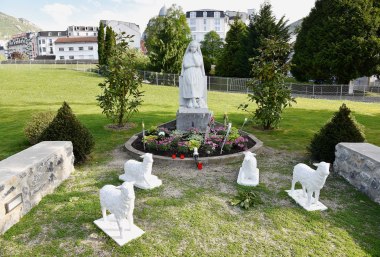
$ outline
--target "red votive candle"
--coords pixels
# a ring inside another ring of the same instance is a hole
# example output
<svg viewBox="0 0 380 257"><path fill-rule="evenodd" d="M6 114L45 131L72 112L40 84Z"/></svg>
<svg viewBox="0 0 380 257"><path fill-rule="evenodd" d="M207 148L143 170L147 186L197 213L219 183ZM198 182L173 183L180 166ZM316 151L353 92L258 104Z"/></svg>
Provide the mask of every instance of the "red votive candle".
<svg viewBox="0 0 380 257"><path fill-rule="evenodd" d="M172 154L172 159L176 159L176 154Z"/></svg>
<svg viewBox="0 0 380 257"><path fill-rule="evenodd" d="M198 170L202 170L203 166L202 162L198 162L197 166L198 168Z"/></svg>
<svg viewBox="0 0 380 257"><path fill-rule="evenodd" d="M185 158L184 154L181 154L180 157L180 159L184 159Z"/></svg>

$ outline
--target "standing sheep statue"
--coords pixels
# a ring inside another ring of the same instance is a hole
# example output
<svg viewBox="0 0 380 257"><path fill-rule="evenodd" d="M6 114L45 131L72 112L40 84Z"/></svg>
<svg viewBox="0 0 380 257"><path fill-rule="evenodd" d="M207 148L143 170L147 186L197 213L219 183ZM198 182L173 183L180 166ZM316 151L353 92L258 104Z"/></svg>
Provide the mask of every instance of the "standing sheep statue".
<svg viewBox="0 0 380 257"><path fill-rule="evenodd" d="M135 197L134 186L133 182L125 182L120 186L106 185L100 189L100 202L103 218L95 221L96 226L97 225L120 245L121 245L143 234L145 232L134 225L133 216ZM125 230L130 231L126 236ZM107 209L111 214L107 216ZM117 231L119 231L119 236L117 235Z"/></svg>
<svg viewBox="0 0 380 257"><path fill-rule="evenodd" d="M324 210L328 208L321 203L320 204L319 199L320 191L323 187L325 183L326 179L329 174L329 170L330 164L325 162L321 162L313 165L317 167L316 171L307 165L302 163L296 165L293 170L293 176L291 190L287 190L288 194L296 200L303 207L308 210ZM296 182L300 182L302 186L302 190L294 190ZM313 193L314 195L314 199L312 199Z"/></svg>
<svg viewBox="0 0 380 257"><path fill-rule="evenodd" d="M118 179L129 182L134 182L136 187L143 189L152 189L161 185L162 181L156 176L151 174L152 170L153 161L153 157L151 153L146 153L139 157L143 158L143 163L135 160L128 160L124 165L124 174L120 175Z"/></svg>
<svg viewBox="0 0 380 257"><path fill-rule="evenodd" d="M259 170L257 167L257 161L255 157L256 154L248 151L245 152L245 157L242 164L241 168L240 168L238 177L237 182L238 184L246 186L255 186L259 184Z"/></svg>

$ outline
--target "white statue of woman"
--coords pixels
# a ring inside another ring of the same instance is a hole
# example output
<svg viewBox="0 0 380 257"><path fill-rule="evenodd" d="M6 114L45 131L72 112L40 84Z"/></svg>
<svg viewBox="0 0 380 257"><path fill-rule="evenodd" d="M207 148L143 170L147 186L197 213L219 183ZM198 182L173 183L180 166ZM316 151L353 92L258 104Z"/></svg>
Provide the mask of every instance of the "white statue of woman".
<svg viewBox="0 0 380 257"><path fill-rule="evenodd" d="M190 108L207 108L207 78L205 75L203 59L199 44L195 41L192 41L187 48L183 60L179 86L180 94L179 96L180 100L180 106Z"/></svg>

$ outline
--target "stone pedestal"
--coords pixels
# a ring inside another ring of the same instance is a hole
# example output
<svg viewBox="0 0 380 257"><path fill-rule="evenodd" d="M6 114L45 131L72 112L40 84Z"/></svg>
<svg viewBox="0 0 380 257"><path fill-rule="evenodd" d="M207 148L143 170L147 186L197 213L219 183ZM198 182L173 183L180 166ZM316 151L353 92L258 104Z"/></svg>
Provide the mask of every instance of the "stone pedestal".
<svg viewBox="0 0 380 257"><path fill-rule="evenodd" d="M177 110L176 121L176 126L177 130L181 130L184 131L193 128L199 129L201 132L205 132L211 115L208 109L209 108L190 108L180 107L178 111Z"/></svg>
<svg viewBox="0 0 380 257"><path fill-rule="evenodd" d="M238 177L237 182L239 185L248 186L257 186L259 183L259 170L257 167L256 170L254 172L254 176L251 178L243 178L243 176L241 174L241 169L240 169Z"/></svg>
<svg viewBox="0 0 380 257"><path fill-rule="evenodd" d="M107 221L104 221L103 218L94 221L95 224L104 232L109 236L120 246L122 246L130 241L139 237L145 233L142 229L133 224L131 229L129 226L125 219L121 221L123 227L129 230L124 230L125 235L123 239L120 235L119 228L117 224L116 219L113 214L111 214L107 216Z"/></svg>
<svg viewBox="0 0 380 257"><path fill-rule="evenodd" d="M328 209L326 206L319 201L318 200L315 204L314 201L314 197L312 197L310 206L307 205L307 196L304 196L302 188L294 191L292 194L291 190L285 190L288 194L291 197L301 206L306 210L309 211L316 211L318 210L323 211Z"/></svg>

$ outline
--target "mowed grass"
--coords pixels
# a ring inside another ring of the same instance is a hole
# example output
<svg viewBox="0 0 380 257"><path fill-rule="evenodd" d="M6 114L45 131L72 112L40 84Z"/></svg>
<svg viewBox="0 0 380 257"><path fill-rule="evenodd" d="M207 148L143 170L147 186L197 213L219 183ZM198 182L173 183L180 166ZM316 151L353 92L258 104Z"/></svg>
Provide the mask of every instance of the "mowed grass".
<svg viewBox="0 0 380 257"><path fill-rule="evenodd" d="M0 160L5 158L27 147L28 143L23 133L23 129L33 113L50 110L56 111L64 100L68 102L79 119L89 128L96 138L96 143L95 155L113 148L115 144L121 144L128 137L141 129L141 121L144 121L147 127L175 119L175 114L178 107L178 88L173 87L144 85L143 90L145 91L144 102L139 113L132 118L132 122L136 123L137 127L127 132L113 132L105 130L104 126L110 123L101 112L101 110L97 105L96 96L101 93L98 84L103 79L96 74L55 68L60 66L4 65L0 67L0 134L3 138L0 142ZM248 123L244 129L255 134L268 146L284 150L304 152L312 137L332 116L339 108L343 101L297 98L297 103L291 108L286 109L279 129L271 131L262 131L253 127L253 123ZM234 126L240 128L245 117L250 118L249 114L237 109L238 105L247 101L246 95L242 94L215 92L210 92L208 98L209 108L214 111L217 120L222 121L223 115L226 112ZM380 145L380 103L367 103L346 101L356 118L364 127L368 142ZM255 104L251 104L253 111Z"/></svg>
<svg viewBox="0 0 380 257"><path fill-rule="evenodd" d="M260 186L257 190L264 203L246 211L230 206L228 202L237 192L236 178L240 162L220 167L206 166L203 172L169 165L154 165L153 173L163 179L163 186L151 191L136 190L135 223L147 233L121 248L94 225L93 221L101 216L98 194L99 189L106 184L119 185L118 175L122 173L122 167L107 165L115 149L142 128L140 123L143 119L147 127L175 119L175 113L178 107L178 89L173 87L144 85L144 104L131 121L137 123L137 127L127 132L112 132L103 128L110 122L101 113L95 99L100 92L97 85L103 79L95 74L62 69L53 69L48 66L8 66L2 65L0 72L0 160L28 147L23 128L33 113L48 110L57 110L64 100L68 102L77 116L94 134L97 146L88 163L77 167L74 173L53 193L43 198L41 202L0 238L0 256L380 256L380 207L335 174L330 175L321 194L321 201L330 208L324 212L306 212L287 196L284 190L290 187L292 167L297 163L305 160L305 148L313 135L341 105L341 101L306 99L297 99L297 104L286 110L280 128L273 131L260 131L249 124L244 128L253 133L267 145L275 149L262 150L257 157L260 170ZM238 104L246 101L246 95L210 92L208 102L218 121L226 111L233 124L239 128L247 114L237 109ZM379 132L380 104L346 102L358 120L365 128L368 142L380 145Z"/></svg>

